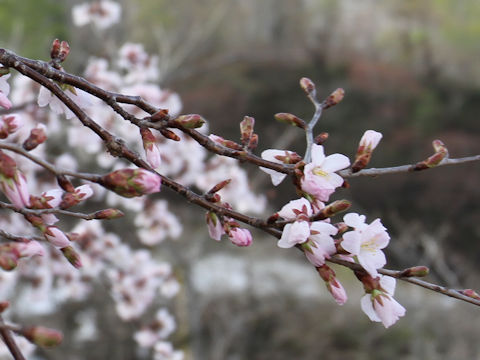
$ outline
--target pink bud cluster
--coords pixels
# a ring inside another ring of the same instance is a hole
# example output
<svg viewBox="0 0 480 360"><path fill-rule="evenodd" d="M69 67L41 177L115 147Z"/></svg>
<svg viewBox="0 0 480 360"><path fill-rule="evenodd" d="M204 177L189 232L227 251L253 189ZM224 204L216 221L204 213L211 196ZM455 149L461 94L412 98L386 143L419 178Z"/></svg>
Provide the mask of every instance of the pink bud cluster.
<svg viewBox="0 0 480 360"><path fill-rule="evenodd" d="M234 244L241 247L250 246L253 240L252 236L249 230L240 227L240 224L234 220L234 219L219 215L213 212L207 212L206 217L207 226L210 237L215 240L220 241L222 236L225 234L229 237L230 241ZM223 181L212 188L208 195L209 195L208 199L212 202L219 204L223 207L228 208L232 208L227 202L222 204L220 195L215 192L220 190L231 182L229 181Z"/></svg>

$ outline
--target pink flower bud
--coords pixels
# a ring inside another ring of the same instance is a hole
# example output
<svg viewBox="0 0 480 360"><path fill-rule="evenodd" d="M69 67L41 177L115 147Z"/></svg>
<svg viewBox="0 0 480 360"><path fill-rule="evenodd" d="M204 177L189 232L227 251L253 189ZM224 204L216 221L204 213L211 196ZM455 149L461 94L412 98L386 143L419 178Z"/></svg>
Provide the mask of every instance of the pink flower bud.
<svg viewBox="0 0 480 360"><path fill-rule="evenodd" d="M134 197L159 192L161 183L161 177L155 173L142 169L123 169L121 170L117 170L102 177L100 181L101 185L111 190L124 197Z"/></svg>
<svg viewBox="0 0 480 360"><path fill-rule="evenodd" d="M0 139L4 139L6 138L11 134L15 133L17 130L23 126L23 121L19 114L10 114L5 116L0 120Z"/></svg>
<svg viewBox="0 0 480 360"><path fill-rule="evenodd" d="M54 208L59 206L62 200L63 191L59 189L53 189L42 193L41 200L44 205L45 205L44 208Z"/></svg>
<svg viewBox="0 0 480 360"><path fill-rule="evenodd" d="M232 243L238 246L250 246L252 242L252 237L250 232L246 229L235 227L228 232L228 235Z"/></svg>
<svg viewBox="0 0 480 360"><path fill-rule="evenodd" d="M383 135L380 133L373 130L367 130L362 137L360 141L358 149L357 148L356 158L351 168L353 173L357 172L366 167L370 161L373 151L376 147L381 139Z"/></svg>
<svg viewBox="0 0 480 360"><path fill-rule="evenodd" d="M70 49L68 42L64 41L62 41L60 45L59 54L58 58L60 62L63 62L67 57L69 55Z"/></svg>
<svg viewBox="0 0 480 360"><path fill-rule="evenodd" d="M425 266L414 266L416 267L411 267L406 269L401 272L400 276L403 277L423 277L428 275L429 273L429 268Z"/></svg>
<svg viewBox="0 0 480 360"><path fill-rule="evenodd" d="M322 209L320 213L323 216L316 219L321 220L322 220L333 216L339 213L347 210L351 207L351 203L347 200L338 200L331 203Z"/></svg>
<svg viewBox="0 0 480 360"><path fill-rule="evenodd" d="M253 133L254 129L255 120L254 118L246 115L240 124L241 140L242 144L250 149L251 149L255 148L258 142L258 135Z"/></svg>
<svg viewBox="0 0 480 360"><path fill-rule="evenodd" d="M314 140L315 144L320 145L321 145L328 139L329 135L327 132L323 132L316 136Z"/></svg>
<svg viewBox="0 0 480 360"><path fill-rule="evenodd" d="M206 219L208 231L211 238L215 240L220 241L222 235L226 233L225 232L224 228L220 220L216 214L212 212L208 212L206 215Z"/></svg>
<svg viewBox="0 0 480 360"><path fill-rule="evenodd" d="M85 184L74 189L74 191L70 193L65 193L59 206L63 209L65 209L73 206L89 198L93 195L93 191L90 185L86 184Z"/></svg>
<svg viewBox="0 0 480 360"><path fill-rule="evenodd" d="M308 94L313 93L311 92L315 91L315 85L311 79L304 77L302 79L301 77L300 84L301 88Z"/></svg>
<svg viewBox="0 0 480 360"><path fill-rule="evenodd" d="M343 305L348 300L347 295L343 287L340 282L336 279L336 275L333 269L332 269L326 265L316 268L319 274L325 282L325 284L328 290L332 295L334 299L338 305Z"/></svg>
<svg viewBox="0 0 480 360"><path fill-rule="evenodd" d="M60 50L60 41L59 39L55 39L52 43L50 57L52 58L50 59L55 59L58 57Z"/></svg>
<svg viewBox="0 0 480 360"><path fill-rule="evenodd" d="M360 141L359 146L357 153L358 154L362 154L365 152L373 151L375 149L382 138L383 137L382 133L372 130L367 130L362 137Z"/></svg>
<svg viewBox="0 0 480 360"><path fill-rule="evenodd" d="M140 131L147 160L150 166L154 169L158 168L161 163L161 156L158 148L156 145L156 138L149 129L143 128Z"/></svg>
<svg viewBox="0 0 480 360"><path fill-rule="evenodd" d="M30 206L30 196L28 190L27 184L24 175L17 171L15 178L11 179L5 179L0 174L0 188L5 195L11 202L14 206L18 208L22 208Z"/></svg>
<svg viewBox="0 0 480 360"><path fill-rule="evenodd" d="M331 107L336 105L343 100L345 93L344 89L340 88L338 88L330 94L324 102L323 107L323 109L327 109Z"/></svg>
<svg viewBox="0 0 480 360"><path fill-rule="evenodd" d="M26 339L35 344L42 347L51 347L59 345L62 341L63 337L62 333L56 330L40 326L33 326L31 327L27 327L21 330L21 333Z"/></svg>
<svg viewBox="0 0 480 360"><path fill-rule="evenodd" d="M123 212L117 209L111 208L107 209L106 209L95 212L94 215L95 219L105 219L109 220L119 218L124 216Z"/></svg>
<svg viewBox="0 0 480 360"><path fill-rule="evenodd" d="M68 238L61 230L54 226L48 226L44 232L44 236L46 239L48 241L56 247L58 248L62 248L66 247L70 245L70 241Z"/></svg>
<svg viewBox="0 0 480 360"><path fill-rule="evenodd" d="M38 124L36 128L32 129L30 134L28 138L24 141L23 145L22 145L25 150L29 151L34 149L39 145L45 142L47 138L46 131L46 126L43 124Z"/></svg>
<svg viewBox="0 0 480 360"><path fill-rule="evenodd" d="M479 300L480 300L480 296L475 290L471 289L463 289L465 290L460 290L460 294L461 293L466 296Z"/></svg>
<svg viewBox="0 0 480 360"><path fill-rule="evenodd" d="M434 167L441 163L444 159L448 157L448 150L441 140L436 140L432 141L433 148L434 146L435 153L427 159L412 166L409 170L412 171L416 171L423 170Z"/></svg>

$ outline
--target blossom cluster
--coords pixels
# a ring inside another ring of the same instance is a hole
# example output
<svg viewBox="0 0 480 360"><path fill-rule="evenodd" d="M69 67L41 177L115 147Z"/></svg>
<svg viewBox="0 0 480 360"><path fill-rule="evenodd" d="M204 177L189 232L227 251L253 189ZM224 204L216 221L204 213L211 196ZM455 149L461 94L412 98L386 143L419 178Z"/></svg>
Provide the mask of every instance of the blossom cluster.
<svg viewBox="0 0 480 360"><path fill-rule="evenodd" d="M326 156L322 145L312 144L311 161L302 164L301 159L290 151L269 149L262 153L262 158L277 163L291 164L291 159L296 159L296 166L300 171L297 181L298 191L303 197L291 201L275 214L286 222L277 246L284 248L297 247L302 250L308 260L317 270L337 303L342 306L347 300L346 292L333 271L325 262L333 257L360 264L363 270L356 273L357 277L364 285L366 293L361 302L361 308L372 321L381 321L385 327L389 327L405 314L405 309L393 299L395 279L380 275L377 271L387 263L383 250L389 243L390 237L379 218L368 224L365 216L354 213L344 214L343 221L332 225L331 218L323 216L321 220L315 220L317 215L327 206L331 195L345 182L337 172L350 166L350 161L345 155L337 154ZM355 163L358 169L367 164L373 150L377 146L382 135L372 130L368 130L361 139ZM263 167L261 169L270 175L274 185L278 185L287 175Z"/></svg>
<svg viewBox="0 0 480 360"><path fill-rule="evenodd" d="M142 44L126 43L110 58L90 58L84 71L87 80L112 93L136 94L176 124L170 129L158 129L146 123L154 117L131 102L115 113L106 102L74 86L49 80L40 87L24 77L14 77L11 91L9 69L0 67L0 107L7 110L18 104L20 111L0 117L0 137L13 151L6 146L0 150L0 191L9 202L1 205L16 212L0 220L0 227L7 235L23 228L23 233L0 245L0 293L6 298L18 297L12 312L20 314L48 313L66 301L82 301L92 295L95 283L102 280L108 286L116 313L121 320L133 322L140 327L132 334L139 347L148 350L155 360L183 360L183 352L175 349L168 339L176 328L175 317L164 307L158 308L158 298L171 299L181 290L171 264L156 259L149 250L129 245L125 239L106 231L100 223L80 221L70 228L56 216L86 204L95 206L102 200L129 213L135 232L134 237L147 247L156 246L168 238L175 239L181 236L182 224L157 195L163 183L195 188L204 192L199 198L207 205L206 222L209 236L218 242L225 236L236 246L243 247L252 245L253 234L240 223L258 224L244 213L262 213L266 206L265 196L251 192L247 174L235 159L215 155L208 157L205 144L235 151L239 157L252 154L258 143L258 136L253 130L255 120L247 115L240 124L241 144L210 133L206 122L200 115L180 115L182 104L179 94L159 86L158 58L147 53ZM286 204L261 225L280 237L277 244L281 248L298 248L315 268L336 302L342 306L347 300L347 294L328 261L340 260L355 264L354 272L366 291L359 304L370 320L389 327L405 314L405 309L394 299L395 279L381 274L387 261L383 251L390 242L390 236L379 218L367 223L366 216L353 212L345 214L342 221L334 222L333 217L348 207L346 201L332 202L330 197L346 183L339 172L348 168L355 173L367 165L382 136L379 132L367 130L361 140L354 161L341 154L325 155L324 136L309 144L305 158L290 150L267 149L261 153L260 169L269 174L275 187L290 175L299 197ZM121 8L117 2L103 0L74 6L73 21L79 26L90 24L103 31L121 20ZM125 168L123 160L103 151L104 140L81 122L72 122L66 130L61 121L77 117L79 108L96 124L138 154L133 163L138 164L142 158L144 168ZM55 40L52 45L50 65L60 71L70 51L68 43ZM116 218L124 214L117 208L108 208L88 215L77 213L78 217L100 220ZM306 130L306 122L291 114L279 113L276 118ZM325 109L339 102L345 93L338 88L323 104ZM311 99L315 91L314 84L304 77L300 83ZM197 141L179 129L198 131L204 142ZM92 175L76 171L92 166L104 175ZM53 164L45 164L51 149L60 153ZM82 184L75 186L68 177L82 179ZM446 149L437 144L442 159L446 156ZM272 169L272 165L283 165L284 173ZM28 279L28 285L18 286L21 279ZM34 351L26 345L21 345L25 352ZM55 142L62 144L60 151L54 147ZM124 109L130 116L119 116ZM56 176L45 176L45 169ZM33 165L32 158L44 168Z"/></svg>

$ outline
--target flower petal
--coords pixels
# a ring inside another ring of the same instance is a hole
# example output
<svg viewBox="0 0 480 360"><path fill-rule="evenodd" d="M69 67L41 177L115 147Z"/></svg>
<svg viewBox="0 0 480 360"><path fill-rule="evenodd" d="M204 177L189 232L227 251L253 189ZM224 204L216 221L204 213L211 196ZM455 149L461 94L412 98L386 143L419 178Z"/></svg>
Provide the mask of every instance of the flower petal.
<svg viewBox="0 0 480 360"><path fill-rule="evenodd" d="M322 165L322 169L327 172L332 173L341 170L350 166L350 162L349 158L344 155L340 154L333 154L326 157Z"/></svg>
<svg viewBox="0 0 480 360"><path fill-rule="evenodd" d="M357 255L360 253L361 241L361 236L355 231L350 231L343 234L343 240L341 243L342 248L347 251L351 254L353 255Z"/></svg>
<svg viewBox="0 0 480 360"><path fill-rule="evenodd" d="M373 307L373 306L370 294L365 294L361 299L361 308L364 313L368 316L370 320L376 322L380 322L381 320L376 313Z"/></svg>

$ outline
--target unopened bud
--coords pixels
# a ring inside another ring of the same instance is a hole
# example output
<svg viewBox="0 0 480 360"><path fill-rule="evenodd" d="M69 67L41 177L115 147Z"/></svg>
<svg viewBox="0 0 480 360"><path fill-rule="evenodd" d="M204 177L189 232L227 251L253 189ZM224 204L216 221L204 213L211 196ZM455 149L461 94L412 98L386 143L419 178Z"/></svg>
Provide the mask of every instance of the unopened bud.
<svg viewBox="0 0 480 360"><path fill-rule="evenodd" d="M65 175L58 175L57 178L57 182L62 189L67 192L73 192L75 191L75 187L73 185L67 178Z"/></svg>
<svg viewBox="0 0 480 360"><path fill-rule="evenodd" d="M366 166L370 161L373 151L377 146L383 136L381 133L373 130L367 130L362 137L359 143L358 150L357 148L356 158L351 168L353 173L357 172L366 167Z"/></svg>
<svg viewBox="0 0 480 360"><path fill-rule="evenodd" d="M242 144L245 146L249 145L251 138L254 134L253 132L254 130L255 119L254 118L249 116L245 116L243 120L242 120L240 124L241 140Z"/></svg>
<svg viewBox="0 0 480 360"><path fill-rule="evenodd" d="M247 146L248 149L252 150L256 148L258 144L258 136L257 134L253 134Z"/></svg>
<svg viewBox="0 0 480 360"><path fill-rule="evenodd" d="M63 337L62 333L54 329L48 328L41 326L34 326L30 327L23 328L20 332L26 339L35 344L42 347L51 347L59 345L62 341Z"/></svg>
<svg viewBox="0 0 480 360"><path fill-rule="evenodd" d="M316 268L321 278L326 282L328 282L335 278L336 274L333 269L326 265L322 265L322 266Z"/></svg>
<svg viewBox="0 0 480 360"><path fill-rule="evenodd" d="M59 39L55 39L52 43L50 54L51 59L57 59L59 55L60 51L60 41Z"/></svg>
<svg viewBox="0 0 480 360"><path fill-rule="evenodd" d="M308 95L315 91L315 85L311 79L304 77L300 79L300 85L301 87Z"/></svg>
<svg viewBox="0 0 480 360"><path fill-rule="evenodd" d="M274 115L274 116L277 121L283 122L300 128L305 129L306 125L305 121L290 113L278 113Z"/></svg>
<svg viewBox="0 0 480 360"><path fill-rule="evenodd" d="M425 266L414 266L416 267L411 267L403 270L400 274L401 277L423 277L428 275L429 273L429 268Z"/></svg>
<svg viewBox="0 0 480 360"><path fill-rule="evenodd" d="M447 153L448 155L448 150L445 145L441 140L440 140L437 139L432 142L432 145L435 151L435 152L439 153L437 152Z"/></svg>
<svg viewBox="0 0 480 360"><path fill-rule="evenodd" d="M161 129L159 130L162 135L167 138L174 141L180 141L181 139L178 135L174 133L174 132L167 129Z"/></svg>
<svg viewBox="0 0 480 360"><path fill-rule="evenodd" d="M239 151L243 150L242 146L239 144L233 141L229 140L227 140L219 136L212 134L211 135L210 133L209 138L216 143L231 149L235 150L239 150Z"/></svg>
<svg viewBox="0 0 480 360"><path fill-rule="evenodd" d="M19 114L9 114L0 119L0 139L4 139L6 138L11 134L15 133L19 128L23 126L23 121Z"/></svg>
<svg viewBox="0 0 480 360"><path fill-rule="evenodd" d="M44 124L39 124L36 128L32 129L28 138L24 141L23 145L22 145L25 150L29 151L34 149L39 145L45 142L47 138L46 131L45 133L46 128Z"/></svg>
<svg viewBox="0 0 480 360"><path fill-rule="evenodd" d="M104 219L109 220L116 219L124 216L123 212L117 209L111 208L107 209L106 209L98 211L94 213L94 218L100 220Z"/></svg>
<svg viewBox="0 0 480 360"><path fill-rule="evenodd" d="M58 58L59 61L62 62L66 59L69 54L70 50L69 44L65 41L62 41L60 45L59 53Z"/></svg>
<svg viewBox="0 0 480 360"><path fill-rule="evenodd" d="M323 105L323 109L327 109L336 105L343 100L345 92L343 88L337 88L335 91L330 94L324 102Z"/></svg>
<svg viewBox="0 0 480 360"><path fill-rule="evenodd" d="M329 135L327 132L323 132L316 136L314 140L315 144L320 145L322 145L328 139Z"/></svg>
<svg viewBox="0 0 480 360"><path fill-rule="evenodd" d="M68 246L60 249L66 259L77 269L82 267L80 256L75 250L72 246Z"/></svg>
<svg viewBox="0 0 480 360"><path fill-rule="evenodd" d="M190 129L199 128L205 124L205 119L199 115L197 114L191 114L187 115L184 115L177 117L174 121L182 125L182 127Z"/></svg>
<svg viewBox="0 0 480 360"><path fill-rule="evenodd" d="M338 200L331 203L321 210L320 213L321 214L326 218L332 217L333 216L339 213L347 210L351 207L351 203L349 201L345 200Z"/></svg>
<svg viewBox="0 0 480 360"><path fill-rule="evenodd" d="M1 249L0 247L0 268L1 268L6 271L10 271L16 268L18 264L19 255L9 249Z"/></svg>
<svg viewBox="0 0 480 360"><path fill-rule="evenodd" d="M432 144L436 153L431 156L427 159L412 166L409 170L412 171L418 171L423 170L434 167L440 164L448 155L448 150L441 140L433 140Z"/></svg>
<svg viewBox="0 0 480 360"><path fill-rule="evenodd" d="M110 173L100 178L99 183L108 189L113 191L122 196L127 197L134 197L159 192L161 184L161 177L155 173L142 169L122 169Z"/></svg>
<svg viewBox="0 0 480 360"><path fill-rule="evenodd" d="M217 184L208 191L207 194L213 194L217 192L226 186L231 182L231 179L227 179Z"/></svg>
<svg viewBox="0 0 480 360"><path fill-rule="evenodd" d="M465 290L460 290L460 294L461 293L466 296L479 300L480 300L480 296L475 290L471 289L463 289Z"/></svg>
<svg viewBox="0 0 480 360"><path fill-rule="evenodd" d="M169 114L168 109L161 109L155 113L150 117L150 121L152 122L156 122L169 119Z"/></svg>
<svg viewBox="0 0 480 360"><path fill-rule="evenodd" d="M0 304L0 313L4 312L9 306L10 305L8 301L1 301Z"/></svg>

